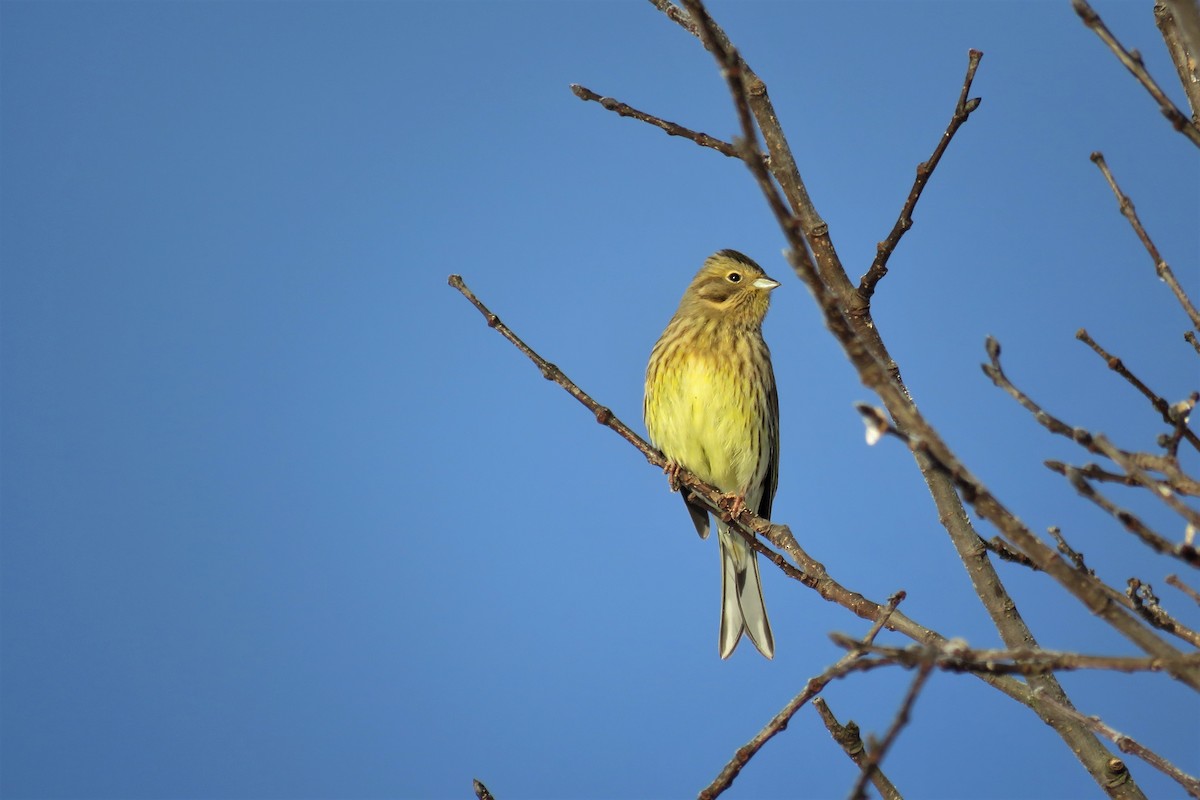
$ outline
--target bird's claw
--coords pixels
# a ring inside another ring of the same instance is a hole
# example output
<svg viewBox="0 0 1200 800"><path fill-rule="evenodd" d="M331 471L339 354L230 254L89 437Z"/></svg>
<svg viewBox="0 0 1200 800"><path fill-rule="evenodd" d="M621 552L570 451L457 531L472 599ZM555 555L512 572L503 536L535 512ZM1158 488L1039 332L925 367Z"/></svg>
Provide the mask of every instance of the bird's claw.
<svg viewBox="0 0 1200 800"><path fill-rule="evenodd" d="M674 462L669 462L664 468L664 472L668 478L670 491L675 492L679 491L680 487L680 473L683 467L679 464Z"/></svg>
<svg viewBox="0 0 1200 800"><path fill-rule="evenodd" d="M730 521L737 518L741 513L747 509L746 502L744 495L733 493L727 493L722 495L722 505Z"/></svg>

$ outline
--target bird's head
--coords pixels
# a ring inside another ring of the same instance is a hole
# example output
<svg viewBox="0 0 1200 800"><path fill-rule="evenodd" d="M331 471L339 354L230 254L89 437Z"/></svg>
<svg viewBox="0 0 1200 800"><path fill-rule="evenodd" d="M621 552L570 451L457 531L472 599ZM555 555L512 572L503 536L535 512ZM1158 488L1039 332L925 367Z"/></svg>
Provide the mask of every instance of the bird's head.
<svg viewBox="0 0 1200 800"><path fill-rule="evenodd" d="M750 258L735 250L726 249L717 252L706 260L684 294L681 310L685 307L688 311L737 323L755 325L761 324L768 310L771 291L781 285L770 277Z"/></svg>

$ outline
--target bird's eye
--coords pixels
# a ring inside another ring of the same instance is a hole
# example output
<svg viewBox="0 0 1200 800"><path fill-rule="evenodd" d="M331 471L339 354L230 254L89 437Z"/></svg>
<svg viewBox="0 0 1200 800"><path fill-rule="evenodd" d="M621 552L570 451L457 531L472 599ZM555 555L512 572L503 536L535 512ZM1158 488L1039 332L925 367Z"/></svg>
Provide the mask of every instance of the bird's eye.
<svg viewBox="0 0 1200 800"><path fill-rule="evenodd" d="M742 276L739 272L733 271L735 272L730 272L727 276L727 280L732 283L736 283L741 282Z"/></svg>

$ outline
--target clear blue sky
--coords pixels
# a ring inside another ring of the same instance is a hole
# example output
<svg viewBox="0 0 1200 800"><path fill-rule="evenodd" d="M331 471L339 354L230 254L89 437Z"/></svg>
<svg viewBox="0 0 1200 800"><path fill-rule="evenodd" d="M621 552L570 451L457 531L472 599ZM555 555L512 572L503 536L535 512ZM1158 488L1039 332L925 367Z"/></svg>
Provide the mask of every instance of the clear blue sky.
<svg viewBox="0 0 1200 800"><path fill-rule="evenodd" d="M723 246L746 251L783 283L766 324L781 388L783 453L776 514L843 583L879 601L903 587L911 617L978 646L997 646L910 458L894 441L866 448L853 401L870 400L779 254L784 243L740 164L575 99L572 82L727 139L736 130L725 87L701 46L644 2L4 3L0 6L0 253L2 257L2 542L0 546L0 790L9 798L464 798L478 776L502 799L688 797L838 652L826 632L863 633L864 624L763 566L778 655L769 663L744 644L727 663L717 659L719 576L715 541L700 542L662 475L525 362L445 282L455 271L534 347L639 430L644 359L701 259ZM984 102L950 148L876 297L876 319L921 407L978 475L1037 531L1056 524L1112 583L1138 574L1192 625L1200 614L1161 579L1178 566L1149 556L1040 463L1043 458L1090 459L1051 437L979 373L985 335L1000 337L1009 373L1051 410L1133 448L1153 446L1155 413L1072 336L1082 325L1172 401L1197 387L1184 317L1160 282L1087 154L1102 149L1165 255L1197 298L1197 155L1063 1L1016 3L714 3L712 10L768 84L812 194L851 273L861 274L948 120L972 46L986 52L974 91ZM1057 737L1028 712L971 677L935 674L885 767L902 791L920 797L1093 797L1097 791ZM1076 704L1198 773L1200 703L1161 676L1063 676ZM855 773L809 708L744 771L730 797L844 797ZM1000 566L1042 645L1104 654L1134 652L1044 579ZM910 675L880 671L829 687L831 709L878 734L888 725ZM1102 2L1098 9L1177 97L1148 3ZM1177 796L1177 788L1131 757L1136 777L1155 796ZM1156 506L1135 506L1171 536L1181 529Z"/></svg>

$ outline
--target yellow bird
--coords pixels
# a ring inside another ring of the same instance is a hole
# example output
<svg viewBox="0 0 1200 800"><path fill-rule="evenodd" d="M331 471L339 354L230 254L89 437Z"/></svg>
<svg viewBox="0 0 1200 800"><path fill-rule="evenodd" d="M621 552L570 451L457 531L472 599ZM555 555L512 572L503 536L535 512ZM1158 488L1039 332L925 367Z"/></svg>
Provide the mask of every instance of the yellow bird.
<svg viewBox="0 0 1200 800"><path fill-rule="evenodd" d="M747 256L726 248L708 258L687 288L676 312L652 350L646 374L644 418L651 441L674 467L682 467L720 490L734 495L759 516L769 519L778 480L779 448L778 398L769 350L762 336L762 324L768 309L771 291L780 286ZM722 565L722 608L719 641L720 658L729 657L744 631L764 657L773 658L774 643L762 596L756 553L742 538L718 519L718 536ZM709 514L705 506L688 502L686 492L683 497L698 533L705 539L709 532Z"/></svg>

